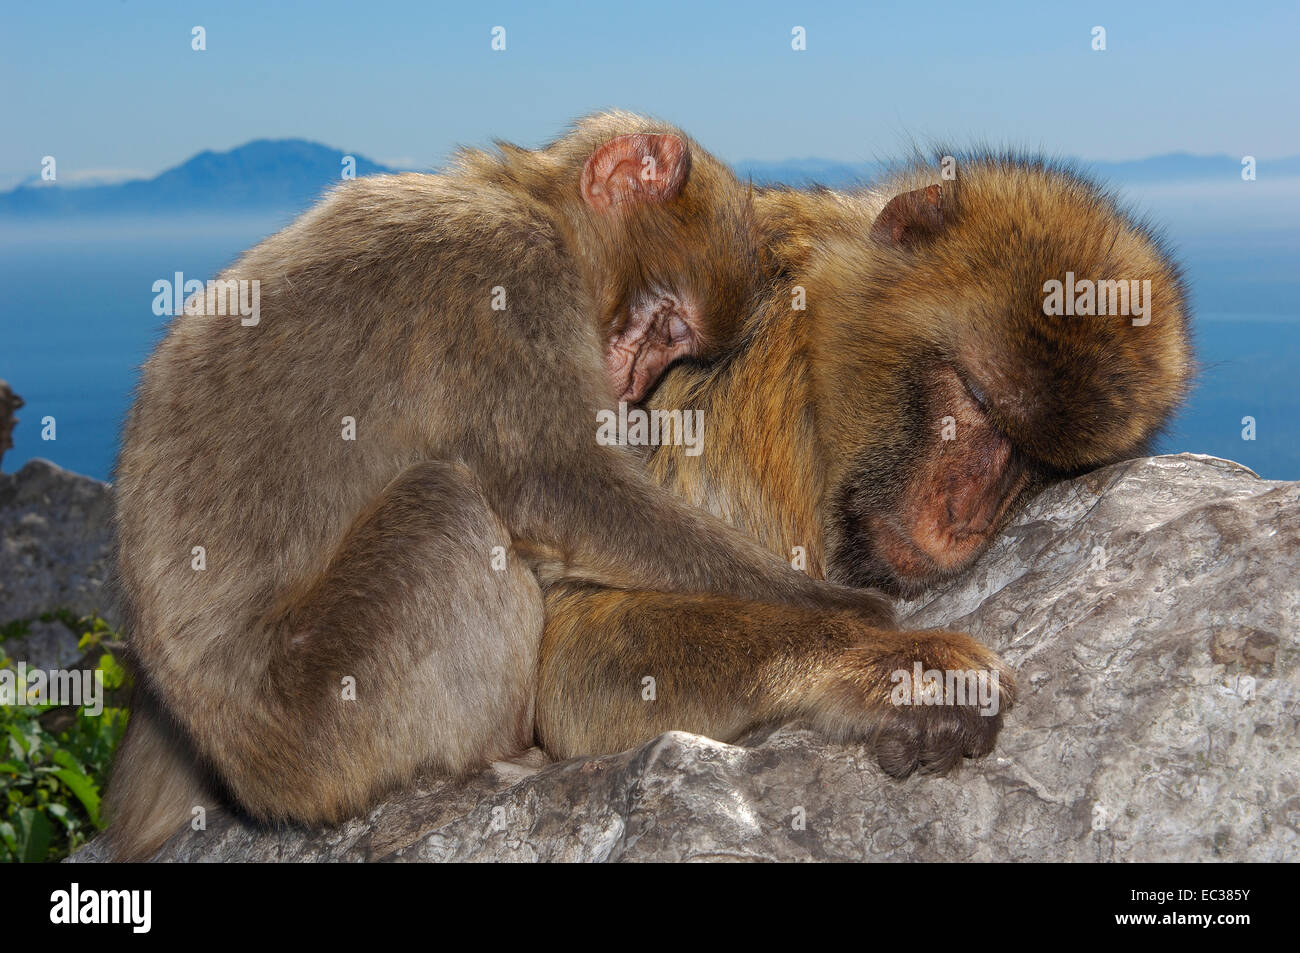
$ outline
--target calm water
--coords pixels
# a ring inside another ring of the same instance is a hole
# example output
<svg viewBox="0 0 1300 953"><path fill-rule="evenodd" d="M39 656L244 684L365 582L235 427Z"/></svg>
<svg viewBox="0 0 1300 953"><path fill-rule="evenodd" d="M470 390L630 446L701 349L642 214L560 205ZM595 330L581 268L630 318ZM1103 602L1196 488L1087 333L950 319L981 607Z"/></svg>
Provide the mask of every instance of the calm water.
<svg viewBox="0 0 1300 953"><path fill-rule="evenodd" d="M108 478L137 369L159 337L166 319L153 315L151 283L180 269L187 278L209 278L248 246L285 223L285 218L206 222L199 228L168 221L30 227L0 226L0 374L26 402L4 469L13 471L31 457L44 457L77 472ZM1242 210L1237 204L1190 203L1176 195L1165 211L1174 243L1186 265L1198 311L1196 336L1204 373L1189 405L1175 421L1159 449L1209 453L1238 460L1270 479L1300 479L1300 268L1300 230L1279 219L1233 228ZM49 414L57 419L57 440L42 441L40 419ZM1256 440L1242 440L1242 417L1256 418Z"/></svg>

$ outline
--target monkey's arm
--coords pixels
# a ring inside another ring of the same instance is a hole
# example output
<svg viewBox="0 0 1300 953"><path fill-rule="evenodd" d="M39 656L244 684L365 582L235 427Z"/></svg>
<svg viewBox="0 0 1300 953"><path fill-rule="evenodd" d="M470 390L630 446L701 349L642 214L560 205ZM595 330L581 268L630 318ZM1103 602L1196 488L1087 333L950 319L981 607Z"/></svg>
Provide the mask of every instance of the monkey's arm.
<svg viewBox="0 0 1300 953"><path fill-rule="evenodd" d="M655 486L614 447L587 447L586 455L558 456L551 466L514 474L510 492L497 498L520 548L534 556L543 581L577 581L624 589L685 593L708 593L804 607L852 609L877 624L888 625L893 620L890 603L876 591L845 587L814 579L797 571L746 534Z"/></svg>
<svg viewBox="0 0 1300 953"><path fill-rule="evenodd" d="M1014 685L1011 673L990 651L966 635L944 632L899 632L869 626L850 613L832 613L705 595L692 596L609 590L566 583L547 592L545 632L541 648L537 706L537 733L542 746L555 757L622 750L669 729L687 730L728 742L758 724L807 717L833 737L871 741L884 770L902 777L921 765L941 771L965 756L980 756L991 749L1004 711L1010 707ZM927 671L983 672L997 704L895 705L890 698L904 673L910 687L916 661Z"/></svg>

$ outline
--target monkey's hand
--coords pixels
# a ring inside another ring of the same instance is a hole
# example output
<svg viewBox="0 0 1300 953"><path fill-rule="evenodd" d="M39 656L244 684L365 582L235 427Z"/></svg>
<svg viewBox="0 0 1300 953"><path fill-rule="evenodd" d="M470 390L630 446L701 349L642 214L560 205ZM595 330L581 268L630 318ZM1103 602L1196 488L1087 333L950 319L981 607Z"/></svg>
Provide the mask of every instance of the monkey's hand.
<svg viewBox="0 0 1300 953"><path fill-rule="evenodd" d="M1012 707L1015 688L1013 671L988 649L966 634L938 631L897 632L879 630L834 653L822 666L822 677L813 692L809 714L831 736L863 740L872 745L881 768L893 777L905 778L918 769L935 773L947 771L964 757L980 757L991 752L1005 712Z"/></svg>

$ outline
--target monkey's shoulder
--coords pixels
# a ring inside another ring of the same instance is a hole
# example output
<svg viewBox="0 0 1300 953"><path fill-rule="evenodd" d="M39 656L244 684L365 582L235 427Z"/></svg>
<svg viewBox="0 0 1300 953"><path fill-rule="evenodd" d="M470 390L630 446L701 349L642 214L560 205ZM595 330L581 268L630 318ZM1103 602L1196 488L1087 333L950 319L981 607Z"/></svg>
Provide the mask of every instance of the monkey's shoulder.
<svg viewBox="0 0 1300 953"><path fill-rule="evenodd" d="M475 282L495 275L503 281L521 274L540 277L572 267L563 238L553 217L533 198L499 183L452 172L440 174L406 173L363 177L339 185L291 225L250 252L244 266L256 268L260 262L292 262L297 268L372 275L387 273L438 275L441 283L459 278Z"/></svg>

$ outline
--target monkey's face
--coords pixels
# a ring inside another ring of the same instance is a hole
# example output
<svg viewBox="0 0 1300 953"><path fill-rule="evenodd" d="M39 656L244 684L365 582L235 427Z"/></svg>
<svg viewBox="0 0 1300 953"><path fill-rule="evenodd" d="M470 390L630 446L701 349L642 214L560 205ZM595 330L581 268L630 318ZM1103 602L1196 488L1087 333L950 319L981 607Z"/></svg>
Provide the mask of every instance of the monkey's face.
<svg viewBox="0 0 1300 953"><path fill-rule="evenodd" d="M1122 215L1104 195L1082 180L1028 163L1004 160L970 165L956 186L906 191L884 206L868 243L832 249L836 265L821 272L836 307L818 339L814 360L820 441L826 455L829 491L826 514L828 572L837 581L911 594L970 567L1019 507L1047 482L1141 453L1181 400L1191 371L1186 304L1176 269L1153 238ZM1102 311L1099 282L1117 289ZM1121 282L1128 305L1119 310Z"/></svg>
<svg viewBox="0 0 1300 953"><path fill-rule="evenodd" d="M872 431L860 431L861 444L832 493L827 531L829 573L834 580L858 586L874 586L896 594L912 594L965 570L979 557L1022 503L1051 477L1050 468L1028 457L995 422L986 404L988 398L959 363L934 356L918 356L909 375L895 382L878 381L887 393L883 406L893 408L893 417L864 409Z"/></svg>

